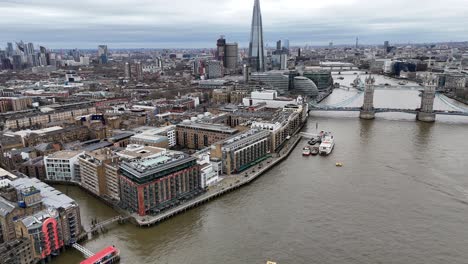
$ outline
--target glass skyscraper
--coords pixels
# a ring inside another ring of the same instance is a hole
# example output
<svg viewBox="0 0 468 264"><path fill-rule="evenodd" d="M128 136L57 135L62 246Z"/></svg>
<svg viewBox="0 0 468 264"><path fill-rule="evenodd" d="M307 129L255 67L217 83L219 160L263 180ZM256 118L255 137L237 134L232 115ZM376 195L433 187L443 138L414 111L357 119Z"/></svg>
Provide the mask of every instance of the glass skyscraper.
<svg viewBox="0 0 468 264"><path fill-rule="evenodd" d="M263 40L263 35L262 20L259 0L255 0L252 19L251 31L251 35L249 47L249 61L252 71L261 72L265 71L264 49Z"/></svg>

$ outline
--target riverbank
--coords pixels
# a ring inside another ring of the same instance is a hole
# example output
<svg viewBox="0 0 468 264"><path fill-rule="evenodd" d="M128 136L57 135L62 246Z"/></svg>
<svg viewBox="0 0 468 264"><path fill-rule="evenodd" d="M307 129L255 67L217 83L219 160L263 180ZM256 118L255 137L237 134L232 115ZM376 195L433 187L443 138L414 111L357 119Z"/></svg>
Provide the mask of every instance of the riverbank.
<svg viewBox="0 0 468 264"><path fill-rule="evenodd" d="M237 175L226 176L218 185L212 187L205 193L187 202L155 216L140 216L134 213L131 216L138 225L142 227L148 227L168 219L176 215L196 207L239 188L252 182L260 176L288 157L303 137L300 135L295 135L290 139L281 152L263 161L259 166L255 166Z"/></svg>

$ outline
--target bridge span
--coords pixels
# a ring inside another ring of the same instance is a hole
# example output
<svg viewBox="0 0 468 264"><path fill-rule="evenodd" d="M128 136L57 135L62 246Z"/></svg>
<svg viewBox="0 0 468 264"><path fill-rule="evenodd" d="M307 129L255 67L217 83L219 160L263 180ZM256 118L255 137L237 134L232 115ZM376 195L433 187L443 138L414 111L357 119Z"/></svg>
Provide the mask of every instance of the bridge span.
<svg viewBox="0 0 468 264"><path fill-rule="evenodd" d="M359 112L363 109L360 107L329 107L326 106L322 107L314 107L309 110L312 111L319 111L340 112ZM388 108L374 108L374 112L377 113L388 113L392 112L397 113L397 112L401 113L416 114L421 110L419 109L408 109ZM458 111L435 110L432 112L438 115L449 115L464 116L468 116L468 112Z"/></svg>
<svg viewBox="0 0 468 264"><path fill-rule="evenodd" d="M363 92L359 92L355 95L339 103L332 105L318 105L311 102L309 106L309 111L356 111L360 112L360 119L374 119L376 113L396 112L412 114L416 114L416 120L424 122L434 122L436 115L468 116L468 109L456 106L447 101L438 94L436 88L437 82L436 78L431 75L427 79L420 94L421 98L421 107L416 109L386 108L378 108L374 107L374 92L376 87L375 80L372 76L367 77L365 81L365 88ZM440 98L444 103L454 110L434 110L434 102L436 97ZM346 107L352 102L358 98L362 94L364 94L364 100L362 107Z"/></svg>

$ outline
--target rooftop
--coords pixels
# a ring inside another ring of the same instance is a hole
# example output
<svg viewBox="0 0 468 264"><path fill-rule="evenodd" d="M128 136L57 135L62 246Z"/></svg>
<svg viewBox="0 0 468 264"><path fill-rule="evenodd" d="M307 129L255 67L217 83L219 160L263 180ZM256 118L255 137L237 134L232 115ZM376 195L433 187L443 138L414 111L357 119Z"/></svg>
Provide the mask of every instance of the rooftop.
<svg viewBox="0 0 468 264"><path fill-rule="evenodd" d="M16 189L20 190L26 188L33 187L41 191L42 201L46 207L50 207L58 209L58 208L62 208L66 209L77 205L73 199L47 184L35 178L30 178L24 177L26 178L19 178L11 182L11 185Z"/></svg>
<svg viewBox="0 0 468 264"><path fill-rule="evenodd" d="M229 148L235 145L238 145L243 143L243 141L247 142L253 138L262 137L268 137L270 134L270 132L266 130L256 129L251 129L241 134L235 136L228 139L223 142L223 147L225 148Z"/></svg>
<svg viewBox="0 0 468 264"><path fill-rule="evenodd" d="M121 167L123 170L129 172L134 177L140 179L148 177L156 174L160 172L166 172L170 169L178 166L183 165L191 161L196 162L196 158L184 153L180 152L169 151L165 153L156 157L147 158L141 159L135 159L130 161L126 161L122 162Z"/></svg>
<svg viewBox="0 0 468 264"><path fill-rule="evenodd" d="M117 153L117 155L121 156L121 157L133 159L134 158L149 158L149 157L157 155L157 154L162 153L166 151L166 149L148 146L144 146L133 144L129 144L126 149Z"/></svg>
<svg viewBox="0 0 468 264"><path fill-rule="evenodd" d="M69 159L74 158L74 157L79 155L82 154L82 151L81 151L64 150L62 151L56 152L48 156L47 155L47 159Z"/></svg>
<svg viewBox="0 0 468 264"><path fill-rule="evenodd" d="M237 132L239 130L224 125L218 124L204 123L192 122L188 121L190 122L184 122L177 125L179 127L191 128L196 129L213 131L233 134Z"/></svg>

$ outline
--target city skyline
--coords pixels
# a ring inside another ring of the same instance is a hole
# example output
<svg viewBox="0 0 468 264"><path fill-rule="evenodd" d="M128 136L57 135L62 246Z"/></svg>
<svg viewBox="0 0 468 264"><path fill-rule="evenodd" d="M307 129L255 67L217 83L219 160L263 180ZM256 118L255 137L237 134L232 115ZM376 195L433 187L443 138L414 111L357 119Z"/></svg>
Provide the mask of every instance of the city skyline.
<svg viewBox="0 0 468 264"><path fill-rule="evenodd" d="M85 3L61 5L57 0L37 1L25 1L9 0L0 7L1 16L0 23L4 26L0 38L0 42L26 40L53 48L94 48L98 44L104 43L114 48L205 48L212 47L212 41L222 34L231 40L239 43L240 47L248 47L253 0L231 1L204 1L195 5L188 1L179 1L167 4L162 9L160 1L143 1L137 6L131 1L85 1ZM303 1L290 2L282 0L263 0L262 9L265 44L272 46L277 39L291 39L291 46L313 45L325 45L331 41L335 44L352 44L358 35L360 44L377 44L389 39L392 43L418 43L456 41L465 41L468 34L468 29L463 27L468 21L464 14L468 9L468 4L462 0L450 0L443 3L433 0L422 2L385 1L353 0L333 0L322 3ZM212 9L214 12L199 12Z"/></svg>

